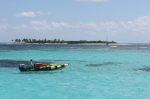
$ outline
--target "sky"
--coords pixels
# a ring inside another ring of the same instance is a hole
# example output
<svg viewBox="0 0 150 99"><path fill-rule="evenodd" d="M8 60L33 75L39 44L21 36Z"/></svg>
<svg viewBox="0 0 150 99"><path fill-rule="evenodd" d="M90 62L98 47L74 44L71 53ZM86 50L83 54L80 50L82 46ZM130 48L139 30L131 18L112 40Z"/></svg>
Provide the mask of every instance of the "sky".
<svg viewBox="0 0 150 99"><path fill-rule="evenodd" d="M52 40L56 39L63 40L87 40L91 41L98 40L106 41L106 37L108 41L115 41L119 43L150 43L150 0L0 0L0 42L10 42L16 39L25 39L23 38L32 39L43 39Z"/></svg>

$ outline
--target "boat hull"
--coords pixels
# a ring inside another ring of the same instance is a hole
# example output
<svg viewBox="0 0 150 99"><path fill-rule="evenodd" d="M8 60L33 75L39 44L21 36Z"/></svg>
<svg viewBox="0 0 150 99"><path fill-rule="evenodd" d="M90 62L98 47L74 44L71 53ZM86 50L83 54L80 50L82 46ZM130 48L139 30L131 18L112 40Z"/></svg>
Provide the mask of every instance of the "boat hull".
<svg viewBox="0 0 150 99"><path fill-rule="evenodd" d="M19 70L22 72L27 71L49 71L61 69L69 65L70 64L49 64L38 67L33 66L33 67L28 66L24 64L20 64L19 66Z"/></svg>

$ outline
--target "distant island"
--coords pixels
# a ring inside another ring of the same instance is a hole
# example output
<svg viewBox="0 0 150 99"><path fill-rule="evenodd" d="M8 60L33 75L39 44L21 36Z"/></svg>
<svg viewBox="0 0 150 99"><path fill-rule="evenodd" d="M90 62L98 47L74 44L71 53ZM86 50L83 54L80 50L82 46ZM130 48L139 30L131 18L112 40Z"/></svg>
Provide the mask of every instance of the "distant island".
<svg viewBox="0 0 150 99"><path fill-rule="evenodd" d="M19 43L50 43L54 44L52 43L66 44L86 44L99 43L112 44L110 43L116 44L116 42L114 41L100 41L102 40L92 41L82 40L74 41L68 40L70 41L60 40L61 39L47 40L46 38L42 40L41 39L37 40L38 39L18 39L12 40L12 42Z"/></svg>

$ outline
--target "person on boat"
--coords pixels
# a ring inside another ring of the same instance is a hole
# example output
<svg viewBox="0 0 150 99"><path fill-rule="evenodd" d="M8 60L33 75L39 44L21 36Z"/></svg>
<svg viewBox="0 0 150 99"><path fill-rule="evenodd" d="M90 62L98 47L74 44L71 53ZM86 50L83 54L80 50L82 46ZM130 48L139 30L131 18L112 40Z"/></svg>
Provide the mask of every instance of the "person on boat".
<svg viewBox="0 0 150 99"><path fill-rule="evenodd" d="M33 67L34 66L32 62L34 60L30 59L30 67Z"/></svg>

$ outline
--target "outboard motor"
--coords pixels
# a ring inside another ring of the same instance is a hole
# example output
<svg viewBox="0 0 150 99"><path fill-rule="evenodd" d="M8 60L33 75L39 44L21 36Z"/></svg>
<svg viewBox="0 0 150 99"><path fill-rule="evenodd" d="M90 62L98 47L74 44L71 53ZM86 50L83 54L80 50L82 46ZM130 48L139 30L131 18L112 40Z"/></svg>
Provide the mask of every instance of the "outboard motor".
<svg viewBox="0 0 150 99"><path fill-rule="evenodd" d="M26 71L25 64L19 64L19 70L22 71Z"/></svg>

